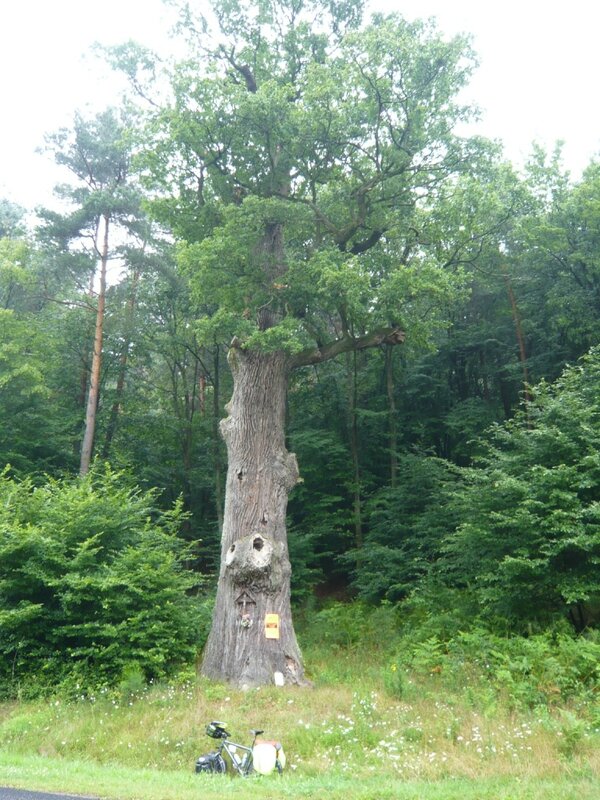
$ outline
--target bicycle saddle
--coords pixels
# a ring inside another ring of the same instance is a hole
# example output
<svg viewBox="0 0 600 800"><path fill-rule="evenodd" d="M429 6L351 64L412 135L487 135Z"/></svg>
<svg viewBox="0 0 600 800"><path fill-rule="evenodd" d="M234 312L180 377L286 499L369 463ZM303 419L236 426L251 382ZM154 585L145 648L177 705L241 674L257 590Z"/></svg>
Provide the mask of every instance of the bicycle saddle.
<svg viewBox="0 0 600 800"><path fill-rule="evenodd" d="M255 737L264 733L264 730L260 730L252 729L250 731Z"/></svg>

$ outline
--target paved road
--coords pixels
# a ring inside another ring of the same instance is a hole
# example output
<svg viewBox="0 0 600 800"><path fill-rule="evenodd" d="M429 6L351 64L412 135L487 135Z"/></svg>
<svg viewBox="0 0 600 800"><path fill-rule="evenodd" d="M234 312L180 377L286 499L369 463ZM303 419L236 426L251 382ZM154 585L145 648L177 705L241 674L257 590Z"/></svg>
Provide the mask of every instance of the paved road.
<svg viewBox="0 0 600 800"><path fill-rule="evenodd" d="M20 789L4 788L0 787L0 800L93 800L93 798L82 798L82 796L77 796L62 794L54 794L42 792L37 792Z"/></svg>

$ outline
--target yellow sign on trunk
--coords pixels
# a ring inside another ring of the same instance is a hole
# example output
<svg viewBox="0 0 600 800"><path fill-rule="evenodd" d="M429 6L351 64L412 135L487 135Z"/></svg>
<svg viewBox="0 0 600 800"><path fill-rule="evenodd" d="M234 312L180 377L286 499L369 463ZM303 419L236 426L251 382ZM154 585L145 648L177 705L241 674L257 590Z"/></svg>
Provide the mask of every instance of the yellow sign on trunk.
<svg viewBox="0 0 600 800"><path fill-rule="evenodd" d="M280 639L279 620L279 614L265 614L265 637L268 639Z"/></svg>

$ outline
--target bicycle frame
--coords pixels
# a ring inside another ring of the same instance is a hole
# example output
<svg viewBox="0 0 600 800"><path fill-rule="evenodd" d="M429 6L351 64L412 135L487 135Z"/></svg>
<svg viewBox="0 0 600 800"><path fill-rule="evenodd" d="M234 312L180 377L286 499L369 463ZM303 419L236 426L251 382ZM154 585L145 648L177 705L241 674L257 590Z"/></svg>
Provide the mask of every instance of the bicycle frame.
<svg viewBox="0 0 600 800"><path fill-rule="evenodd" d="M221 743L218 749L222 756L224 751L226 752L230 763L234 770L241 776L249 775L253 771L252 760L252 748L256 739L256 735L251 747L233 742L228 739L221 739Z"/></svg>
<svg viewBox="0 0 600 800"><path fill-rule="evenodd" d="M227 738L221 739L218 748L218 752L222 755L224 750L227 753L228 759L234 770L242 777L250 774L253 770L253 748L256 742L258 732L252 731L254 738L250 747L231 741ZM241 751L241 757L238 751Z"/></svg>

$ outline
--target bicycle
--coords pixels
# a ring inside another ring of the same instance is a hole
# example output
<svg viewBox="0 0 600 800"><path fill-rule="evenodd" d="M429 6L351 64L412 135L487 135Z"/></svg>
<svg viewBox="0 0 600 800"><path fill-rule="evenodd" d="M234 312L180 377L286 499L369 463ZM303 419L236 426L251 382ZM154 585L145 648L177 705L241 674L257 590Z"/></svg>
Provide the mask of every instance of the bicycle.
<svg viewBox="0 0 600 800"><path fill-rule="evenodd" d="M254 772L261 774L267 774L275 769L281 774L285 765L285 755L281 744L277 742L265 741L257 742L257 738L265 731L253 729L249 732L253 735L252 746L247 746L229 740L230 733L226 730L225 723L217 721L213 721L207 725L205 731L208 736L219 741L218 749L210 753L199 757L196 762L195 769L196 773L226 774L228 770L227 763L223 754L227 754L227 759L233 770L243 777L247 776Z"/></svg>

